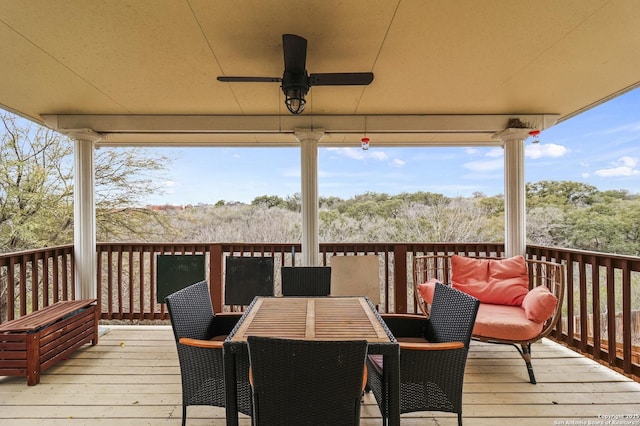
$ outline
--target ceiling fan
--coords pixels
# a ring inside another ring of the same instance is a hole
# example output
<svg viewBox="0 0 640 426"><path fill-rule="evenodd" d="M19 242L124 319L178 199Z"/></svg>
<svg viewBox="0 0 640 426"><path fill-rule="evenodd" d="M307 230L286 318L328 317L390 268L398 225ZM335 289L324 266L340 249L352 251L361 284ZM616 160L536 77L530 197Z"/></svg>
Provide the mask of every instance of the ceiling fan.
<svg viewBox="0 0 640 426"><path fill-rule="evenodd" d="M281 88L285 95L285 103L289 111L293 114L299 114L303 112L306 104L305 96L311 86L359 85L368 85L373 81L374 75L370 72L346 73L325 73L307 74L306 63L307 39L291 34L283 34L284 72L282 77L252 77L230 76L218 76L216 80L224 82L281 82Z"/></svg>

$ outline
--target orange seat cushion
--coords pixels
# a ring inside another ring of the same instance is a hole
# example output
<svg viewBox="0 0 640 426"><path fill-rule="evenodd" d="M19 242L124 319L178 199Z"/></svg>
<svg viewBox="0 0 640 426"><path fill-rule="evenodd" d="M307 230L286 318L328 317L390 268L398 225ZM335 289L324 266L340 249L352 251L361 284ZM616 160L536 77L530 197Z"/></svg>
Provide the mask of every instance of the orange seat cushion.
<svg viewBox="0 0 640 426"><path fill-rule="evenodd" d="M475 297L483 303L503 305L520 306L529 289L528 270L523 256L516 256L506 259L477 259L456 255L452 255L450 259L451 264L452 282L453 287Z"/></svg>
<svg viewBox="0 0 640 426"><path fill-rule="evenodd" d="M473 336L507 340L520 341L524 341L532 339L542 331L543 323L532 321L528 319L523 308L518 306L497 305L485 303L481 303L479 307L473 332Z"/></svg>

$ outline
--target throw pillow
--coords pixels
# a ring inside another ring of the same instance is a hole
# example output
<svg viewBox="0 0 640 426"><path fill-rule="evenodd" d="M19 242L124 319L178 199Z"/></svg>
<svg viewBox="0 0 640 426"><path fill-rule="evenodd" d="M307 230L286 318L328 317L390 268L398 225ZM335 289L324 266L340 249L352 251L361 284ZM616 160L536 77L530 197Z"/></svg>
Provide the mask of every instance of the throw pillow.
<svg viewBox="0 0 640 426"><path fill-rule="evenodd" d="M551 317L555 310L558 302L557 297L551 293L549 289L545 286L541 285L529 291L523 300L522 307L525 311L525 314L528 319L535 322L542 323Z"/></svg>
<svg viewBox="0 0 640 426"><path fill-rule="evenodd" d="M435 285L438 280L433 278L428 281L424 283L418 284L418 291L424 302L430 305L432 302L435 290Z"/></svg>

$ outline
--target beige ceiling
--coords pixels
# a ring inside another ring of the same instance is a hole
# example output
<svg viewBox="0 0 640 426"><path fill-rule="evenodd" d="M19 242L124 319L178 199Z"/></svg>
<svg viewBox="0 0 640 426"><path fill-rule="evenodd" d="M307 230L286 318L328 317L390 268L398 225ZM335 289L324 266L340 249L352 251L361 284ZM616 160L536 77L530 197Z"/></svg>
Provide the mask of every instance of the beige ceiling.
<svg viewBox="0 0 640 426"><path fill-rule="evenodd" d="M365 133L380 144L493 144L492 134L506 127L509 118L518 117L532 128L545 128L639 85L640 77L640 6L636 0L395 0L288 0L266 1L230 0L0 0L0 106L61 131L89 128L101 134L101 145L184 144L294 145L296 128L326 129L323 145L356 144ZM372 71L376 77L367 87L311 87L305 114L293 117L284 106L278 83L223 83L216 80L217 75L282 76L283 66L281 34L295 33L308 39L307 68L310 73Z"/></svg>

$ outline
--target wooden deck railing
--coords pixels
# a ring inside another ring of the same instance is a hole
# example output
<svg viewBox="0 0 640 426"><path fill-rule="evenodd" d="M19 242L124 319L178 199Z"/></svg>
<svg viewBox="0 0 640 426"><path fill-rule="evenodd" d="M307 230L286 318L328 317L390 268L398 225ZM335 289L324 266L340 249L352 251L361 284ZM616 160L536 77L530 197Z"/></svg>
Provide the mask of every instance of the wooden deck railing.
<svg viewBox="0 0 640 426"><path fill-rule="evenodd" d="M528 258L558 261L567 264L567 294L562 319L550 337L629 375L640 381L639 317L640 305L640 257L622 256L568 249L527 246ZM131 244L99 243L97 247L97 292L103 320L120 320L130 323L169 319L165 305L156 301L156 255L161 254L204 254L206 261L206 279L210 282L212 300L217 311L232 309L223 305L224 257L230 255L274 257L276 293L279 289L281 266L300 264L301 244L255 244L233 243L192 244L135 243ZM60 300L74 299L72 245L0 255L0 323L42 308ZM332 255L378 255L382 298L380 309L384 312L418 312L412 293L412 258L418 254L453 253L472 256L503 256L503 243L355 243L320 245L322 265L330 265ZM616 342L616 350L609 351L608 342Z"/></svg>
<svg viewBox="0 0 640 426"><path fill-rule="evenodd" d="M640 316L640 257L606 254L579 250L561 249L536 246L527 246L528 257L547 259L565 263L567 267L566 287L565 312L553 335L556 340L566 343L570 347L577 350L635 377L637 381L640 376ZM614 349L610 351L608 342L616 342Z"/></svg>
<svg viewBox="0 0 640 426"><path fill-rule="evenodd" d="M0 323L25 315L30 312L39 310L61 300L75 300L74 283L73 245L56 247L5 254L0 254Z"/></svg>

